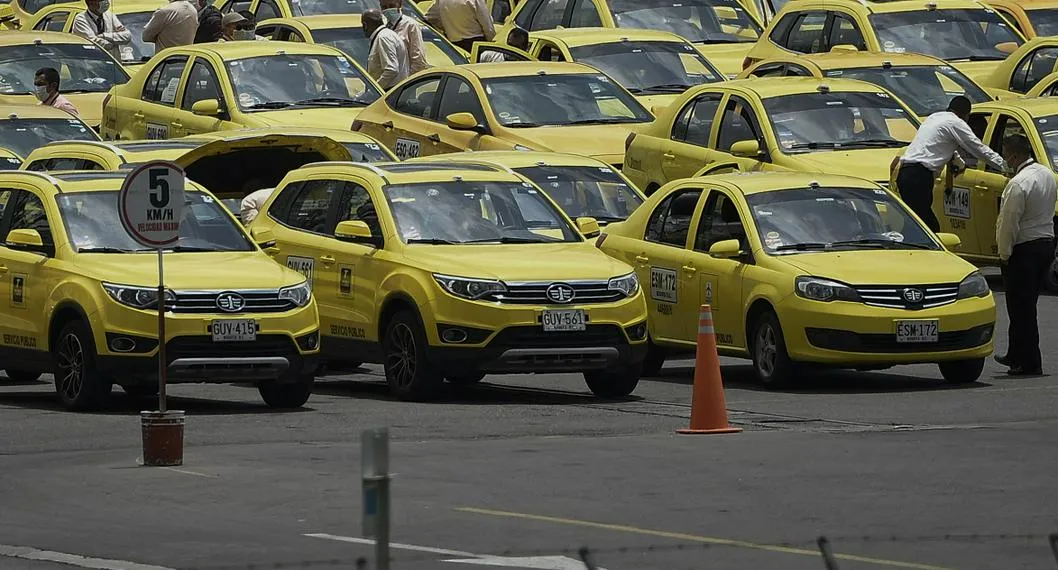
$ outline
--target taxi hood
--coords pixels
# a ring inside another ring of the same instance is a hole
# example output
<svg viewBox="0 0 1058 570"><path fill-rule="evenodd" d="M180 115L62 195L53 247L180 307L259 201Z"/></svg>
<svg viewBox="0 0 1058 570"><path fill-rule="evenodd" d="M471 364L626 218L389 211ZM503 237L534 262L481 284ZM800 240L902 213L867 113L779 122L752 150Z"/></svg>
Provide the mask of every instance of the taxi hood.
<svg viewBox="0 0 1058 570"><path fill-rule="evenodd" d="M285 149L299 154L316 152L329 161L352 161L351 153L341 144L324 136L293 135L278 133L246 135L236 131L230 131L218 140L207 142L174 160L178 164L185 169L203 159L209 157L224 155L242 151L266 149Z"/></svg>
<svg viewBox="0 0 1058 570"><path fill-rule="evenodd" d="M960 61L950 62L951 65L966 75L979 84L986 84L996 70L1003 62L1003 60L994 60L990 61Z"/></svg>
<svg viewBox="0 0 1058 570"><path fill-rule="evenodd" d="M453 276L506 281L601 280L605 280L631 273L633 268L622 262L608 256L589 242L538 244L484 244L457 246L409 244L404 251L409 262L434 272ZM527 263L526 259L535 259L539 262Z"/></svg>
<svg viewBox="0 0 1058 570"><path fill-rule="evenodd" d="M699 43L694 44L698 51L722 73L731 78L742 72L742 65L745 58L756 42L713 44Z"/></svg>
<svg viewBox="0 0 1058 570"><path fill-rule="evenodd" d="M301 108L254 112L244 115L247 119L247 127L252 128L286 126L295 125L300 128L309 128L346 129L351 127L353 121L362 111L364 107L325 107L321 108Z"/></svg>
<svg viewBox="0 0 1058 570"><path fill-rule="evenodd" d="M567 126L541 127L513 129L526 146L530 146L535 150L570 153L588 156L614 165L623 163L625 141L629 134L651 123L629 123L623 124Z"/></svg>
<svg viewBox="0 0 1058 570"><path fill-rule="evenodd" d="M776 258L802 271L804 275L830 279L853 285L903 285L957 283L976 270L974 266L947 251L901 250L865 250L813 252L783 255Z"/></svg>
<svg viewBox="0 0 1058 570"><path fill-rule="evenodd" d="M167 253L164 258L166 287L174 290L261 289L275 289L296 284L304 280L303 276L277 263L262 252L209 252ZM98 280L117 284L150 287L157 287L158 277L157 257L153 251L133 254L78 254L78 264L85 272Z"/></svg>
<svg viewBox="0 0 1058 570"><path fill-rule="evenodd" d="M886 148L882 149L860 149L841 151L820 151L801 154L784 155L790 161L797 165L794 170L835 174L842 174L862 178L881 183L888 184L890 176L889 168L893 159L903 152L904 148Z"/></svg>

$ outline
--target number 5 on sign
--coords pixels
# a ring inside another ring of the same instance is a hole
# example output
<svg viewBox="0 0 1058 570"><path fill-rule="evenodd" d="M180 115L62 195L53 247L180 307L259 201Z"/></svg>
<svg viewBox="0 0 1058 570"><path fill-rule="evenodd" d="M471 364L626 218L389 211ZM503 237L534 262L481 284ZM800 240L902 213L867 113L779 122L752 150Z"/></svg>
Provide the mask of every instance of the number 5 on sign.
<svg viewBox="0 0 1058 570"><path fill-rule="evenodd" d="M174 244L178 240L180 221L183 214L184 203L185 173L179 165L166 161L152 161L139 166L126 177L119 195L119 217L124 228L138 243L147 247L158 248Z"/></svg>

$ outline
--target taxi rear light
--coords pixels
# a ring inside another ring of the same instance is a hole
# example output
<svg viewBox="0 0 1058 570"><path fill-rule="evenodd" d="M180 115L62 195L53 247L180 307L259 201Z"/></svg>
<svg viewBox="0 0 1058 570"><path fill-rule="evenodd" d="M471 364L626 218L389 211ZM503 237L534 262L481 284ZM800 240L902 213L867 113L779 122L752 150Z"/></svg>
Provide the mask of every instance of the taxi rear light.
<svg viewBox="0 0 1058 570"><path fill-rule="evenodd" d="M604 241L605 241L608 236L609 235L605 233L601 233L597 239L595 243L596 247L601 249Z"/></svg>
<svg viewBox="0 0 1058 570"><path fill-rule="evenodd" d="M742 63L742 69L745 70L752 66L753 65L758 61L754 58L750 57L746 57Z"/></svg>
<svg viewBox="0 0 1058 570"><path fill-rule="evenodd" d="M632 143L636 136L636 132L631 132L626 138L624 146L626 153L629 150Z"/></svg>
<svg viewBox="0 0 1058 570"><path fill-rule="evenodd" d="M363 122L359 120L354 120L351 126L351 130L354 131L360 131L363 125Z"/></svg>
<svg viewBox="0 0 1058 570"><path fill-rule="evenodd" d="M102 108L105 109L112 96L108 93L104 98L102 104Z"/></svg>

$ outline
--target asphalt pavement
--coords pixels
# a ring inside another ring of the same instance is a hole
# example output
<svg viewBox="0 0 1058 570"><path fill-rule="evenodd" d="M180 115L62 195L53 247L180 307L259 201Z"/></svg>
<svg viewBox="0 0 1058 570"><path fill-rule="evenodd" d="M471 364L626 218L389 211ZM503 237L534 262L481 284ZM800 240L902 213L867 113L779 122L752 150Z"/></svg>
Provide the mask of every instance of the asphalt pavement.
<svg viewBox="0 0 1058 570"><path fill-rule="evenodd" d="M825 568L815 539L828 536L839 568L1056 568L1047 536L1058 531L1055 438L1058 428L1058 376L1012 378L990 361L980 382L956 388L942 383L936 366L909 366L873 373L837 372L814 374L795 389L769 392L756 385L745 362L724 359L723 368L730 419L745 430L737 435L676 436L688 422L693 362L670 362L658 378L644 379L632 399L603 401L590 395L580 376L497 376L479 386L447 389L437 403L406 403L388 397L377 366L321 379L305 410L278 413L263 406L255 389L235 386L173 386L169 407L187 411L185 464L177 468L141 468L139 409L154 409L154 401L117 396L110 411L81 415L60 411L48 382L0 386L0 569L37 570L78 567L118 570L203 569L355 568L358 557L372 558L373 546L362 537L359 438L364 428L390 427L393 480L393 569L489 566L576 569L580 549L587 546L596 565L609 570L650 569ZM1058 298L1046 297L1039 304L1046 371L1058 371ZM1005 348L1006 322L1000 293L999 349Z"/></svg>

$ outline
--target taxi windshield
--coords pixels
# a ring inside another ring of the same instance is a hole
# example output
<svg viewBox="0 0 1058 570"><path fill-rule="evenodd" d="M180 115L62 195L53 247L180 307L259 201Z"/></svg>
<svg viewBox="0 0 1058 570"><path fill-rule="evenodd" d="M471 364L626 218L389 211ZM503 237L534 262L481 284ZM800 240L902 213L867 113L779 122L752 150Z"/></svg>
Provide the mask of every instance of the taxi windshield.
<svg viewBox="0 0 1058 570"><path fill-rule="evenodd" d="M691 86L722 81L725 77L690 45L676 42L652 41L627 42L623 41L570 48L575 62L590 64L604 72L634 94L650 94L681 93Z"/></svg>
<svg viewBox="0 0 1058 570"><path fill-rule="evenodd" d="M341 50L363 66L367 66L370 49L370 40L363 32L363 28L355 27L312 29L313 40L317 43L331 46ZM467 63L467 58L458 52L454 47L439 36L437 32L425 25L420 25L422 35L428 58L431 47L441 53L446 58L455 64Z"/></svg>
<svg viewBox="0 0 1058 570"><path fill-rule="evenodd" d="M1027 16L1037 36L1049 36L1058 35L1058 8L1051 8L1047 9L1032 9L1026 10Z"/></svg>
<svg viewBox="0 0 1058 570"><path fill-rule="evenodd" d="M585 217L593 217L601 223L617 222L626 219L642 202L640 196L618 175L610 167L572 166L535 166L514 169L519 173L528 178L545 192L570 218Z"/></svg>
<svg viewBox="0 0 1058 570"><path fill-rule="evenodd" d="M291 0L291 8L295 16L302 16L336 14L361 14L370 9L380 10L380 0Z"/></svg>
<svg viewBox="0 0 1058 570"><path fill-rule="evenodd" d="M890 193L880 189L825 187L821 188L800 188L751 194L747 197L765 252L779 254L838 249L940 249L927 230L909 214L905 207Z"/></svg>
<svg viewBox="0 0 1058 570"><path fill-rule="evenodd" d="M1004 43L1019 47L1023 42L1001 17L993 11L982 9L923 10L873 14L869 17L883 51L895 53L915 52L947 60L996 61L1005 59L1009 53L999 48Z"/></svg>
<svg viewBox="0 0 1058 570"><path fill-rule="evenodd" d="M907 112L891 97L883 93L855 92L828 92L790 95L768 98L763 101L781 150L786 153L873 148L896 148L906 146L915 134L916 124Z"/></svg>
<svg viewBox="0 0 1058 570"><path fill-rule="evenodd" d="M738 43L755 42L763 31L737 0L610 0L609 5L617 27L657 30L671 32L693 42L710 43Z"/></svg>
<svg viewBox="0 0 1058 570"><path fill-rule="evenodd" d="M122 49L122 64L146 62L155 54L155 43L143 41L142 36L143 29L152 16L153 12L147 11L145 12L123 13L118 16L121 23L131 33L132 39L129 45L131 52Z"/></svg>
<svg viewBox="0 0 1058 570"><path fill-rule="evenodd" d="M23 162L20 159L12 157L4 157L0 156L0 170L18 170Z"/></svg>
<svg viewBox="0 0 1058 570"><path fill-rule="evenodd" d="M74 249L80 253L120 253L134 251L155 251L140 245L129 236L122 226L114 222L118 209L118 190L95 192L64 193L57 196L56 200L68 236ZM168 248L174 251L253 251L254 247L217 200L202 192L186 191L185 196L185 206L180 225L178 242Z"/></svg>
<svg viewBox="0 0 1058 570"><path fill-rule="evenodd" d="M42 68L54 68L60 72L60 93L105 93L113 86L126 83L130 77L110 56L92 44L31 44L0 47L0 95L28 95L34 92L35 71Z"/></svg>
<svg viewBox="0 0 1058 570"><path fill-rule="evenodd" d="M373 143L360 142L356 143L342 143L351 155L354 162L386 162L394 159L383 150L379 144Z"/></svg>
<svg viewBox="0 0 1058 570"><path fill-rule="evenodd" d="M458 181L396 185L386 186L385 193L403 241L410 244L416 243L438 245L456 244L535 243L575 242L582 240L562 215L537 188L527 183L499 182L468 182Z"/></svg>
<svg viewBox="0 0 1058 570"><path fill-rule="evenodd" d="M1036 118L1034 121L1036 129L1047 151L1050 167L1054 170L1058 171L1058 115Z"/></svg>
<svg viewBox="0 0 1058 570"><path fill-rule="evenodd" d="M913 66L856 68L826 71L826 76L863 80L881 86L896 95L918 116L925 117L935 112L945 110L953 97L961 95L967 97L973 104L993 100L985 92L962 73L950 66L921 65Z"/></svg>
<svg viewBox="0 0 1058 570"><path fill-rule="evenodd" d="M344 56L285 54L263 56L242 59L226 62L240 108L245 111L258 111L282 109L292 107L364 107L379 98L380 92L353 63Z"/></svg>
<svg viewBox="0 0 1058 570"><path fill-rule="evenodd" d="M81 121L73 118L23 118L0 120L0 146L4 147L21 156L27 156L33 150L48 143L59 140L100 140L93 131Z"/></svg>
<svg viewBox="0 0 1058 570"><path fill-rule="evenodd" d="M506 127L525 128L542 126L632 123L649 122L653 118L642 105L605 75L587 74L563 74L502 77L483 81L489 102L500 123Z"/></svg>

